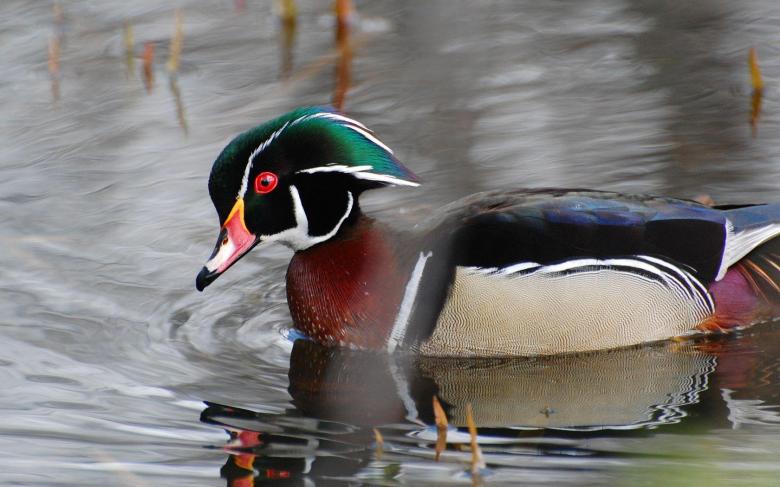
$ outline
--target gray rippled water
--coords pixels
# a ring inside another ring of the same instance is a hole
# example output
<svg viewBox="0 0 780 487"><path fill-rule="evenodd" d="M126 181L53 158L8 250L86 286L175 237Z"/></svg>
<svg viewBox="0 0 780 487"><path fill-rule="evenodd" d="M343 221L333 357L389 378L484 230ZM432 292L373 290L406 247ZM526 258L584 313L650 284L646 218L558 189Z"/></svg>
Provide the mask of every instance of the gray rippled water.
<svg viewBox="0 0 780 487"><path fill-rule="evenodd" d="M38 2L7 0L0 7L0 360L0 483L11 485L245 485L250 479L302 485L329 483L427 484L468 483L469 453L452 447L433 463L432 394L442 398L452 422L451 441L465 443L465 404L473 403L487 465L486 482L571 485L776 485L780 476L780 327L767 323L732 336L688 344L665 344L577 357L471 361L381 357L290 342L283 278L290 251L271 247L255 252L204 294L194 291L194 277L212 246L217 223L205 186L211 163L230 136L297 106L344 101L344 110L374 129L424 181L424 190L389 190L366 196L365 208L401 226L462 195L496 187L535 186L585 187L692 197L705 193L720 203L780 200L780 148L777 88L780 69L780 4L773 2L590 0L575 2L357 1L349 52L337 48L330 2L299 1L295 31L284 28L271 1L179 1L184 37L180 68L174 77L165 69L176 17L170 1ZM756 134L749 125L750 87L746 53L756 47L766 87ZM155 46L150 80L142 68L145 46ZM375 451L373 427L385 436L384 453Z"/></svg>

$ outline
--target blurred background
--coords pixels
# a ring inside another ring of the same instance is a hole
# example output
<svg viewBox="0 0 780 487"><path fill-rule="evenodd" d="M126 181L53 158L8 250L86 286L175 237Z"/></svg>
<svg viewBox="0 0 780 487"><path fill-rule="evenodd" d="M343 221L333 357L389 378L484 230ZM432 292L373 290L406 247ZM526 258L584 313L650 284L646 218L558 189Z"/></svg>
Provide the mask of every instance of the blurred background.
<svg viewBox="0 0 780 487"><path fill-rule="evenodd" d="M687 2L630 0L530 1L448 1L158 0L82 2L4 0L0 6L0 350L0 482L9 485L239 485L250 480L306 485L326 483L472 483L462 408L472 402L487 465L482 478L487 483L588 485L776 485L780 478L780 333L776 324L763 325L730 337L568 359L450 362L367 357L290 343L283 279L290 252L278 246L256 251L203 295L194 291L194 277L212 248L218 223L205 186L213 159L232 136L300 105L333 105L372 128L424 182L423 188L386 190L365 196L365 209L396 225L408 225L438 206L472 192L500 187L553 186L644 192L733 203L780 201L780 148L777 87L780 76L780 4L772 0ZM434 463L431 397L438 394L452 420L451 443L440 462ZM378 453L373 427L384 434L384 454Z"/></svg>

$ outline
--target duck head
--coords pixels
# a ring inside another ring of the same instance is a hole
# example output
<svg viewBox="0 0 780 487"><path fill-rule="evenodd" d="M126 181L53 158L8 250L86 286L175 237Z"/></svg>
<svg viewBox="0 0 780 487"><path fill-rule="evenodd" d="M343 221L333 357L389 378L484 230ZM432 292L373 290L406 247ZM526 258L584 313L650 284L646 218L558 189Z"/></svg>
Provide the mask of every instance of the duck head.
<svg viewBox="0 0 780 487"><path fill-rule="evenodd" d="M209 179L209 193L219 217L220 229L215 249L196 279L196 288L201 291L254 247L263 242L279 242L299 251L333 238L359 215L358 197L363 191L388 185L418 186L418 178L394 157L393 152L362 124L337 112L321 108L303 108L291 112L239 135L228 144L214 162Z"/></svg>

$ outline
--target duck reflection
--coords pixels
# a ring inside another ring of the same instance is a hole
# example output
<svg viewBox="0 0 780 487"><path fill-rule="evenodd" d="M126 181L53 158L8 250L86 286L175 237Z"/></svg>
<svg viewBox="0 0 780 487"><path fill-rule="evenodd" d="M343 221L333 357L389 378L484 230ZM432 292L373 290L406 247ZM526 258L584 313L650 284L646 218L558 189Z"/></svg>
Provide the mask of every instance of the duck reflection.
<svg viewBox="0 0 780 487"><path fill-rule="evenodd" d="M225 449L230 456L222 472L229 485L244 485L247 480L281 480L297 483L303 478L356 473L377 463L373 448L372 427L380 426L389 443L418 443L432 450L436 437L432 408L434 394L441 402L452 426L464 430L466 423L466 404L473 405L475 424L490 434L484 440L521 444L533 439L533 448L544 449L547 437L556 450L582 448L576 443L561 446L561 439L576 439L600 430L643 430L681 421L692 407L701 401L713 376L718 356L717 345L668 343L636 348L567 356L501 359L452 359L377 354L353 350L327 348L310 341L299 340L294 343L289 367L289 390L294 407L283 414L257 412L210 403L201 416L202 421L223 427L232 436ZM450 431L450 443L459 443L460 432Z"/></svg>
<svg viewBox="0 0 780 487"><path fill-rule="evenodd" d="M579 355L512 359L454 359L384 356L364 352L328 349L307 341L297 341L294 346L290 367L290 391L295 406L306 415L337 421L371 425L391 423L409 419L432 425L434 420L431 404L433 395L438 395L452 424L459 427L466 426L465 406L470 402L474 410L474 419L478 427L536 429L545 428L568 429L622 429L676 422L686 415L682 407L697 402L715 365L715 357L690 346L662 345Z"/></svg>
<svg viewBox="0 0 780 487"><path fill-rule="evenodd" d="M220 473L227 481L227 485L235 487L253 485L257 481L274 481L291 485L308 485L305 477L342 476L357 472L370 461L370 453L366 448L366 439L359 429L346 425L302 417L293 410L283 416L258 412L207 402L207 407L201 414L201 421L223 427L230 436L224 450L229 456Z"/></svg>

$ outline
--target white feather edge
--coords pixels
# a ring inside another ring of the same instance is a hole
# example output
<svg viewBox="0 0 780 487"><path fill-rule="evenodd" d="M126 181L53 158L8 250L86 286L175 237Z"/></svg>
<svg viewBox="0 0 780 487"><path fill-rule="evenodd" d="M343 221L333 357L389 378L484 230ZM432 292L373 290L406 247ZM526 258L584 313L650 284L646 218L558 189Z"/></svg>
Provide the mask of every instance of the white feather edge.
<svg viewBox="0 0 780 487"><path fill-rule="evenodd" d="M771 224L764 227L746 230L741 232L735 232L734 227L731 221L727 220L726 225L726 237L723 256L716 280L721 280L725 275L729 268L757 247L776 236L780 235L780 223Z"/></svg>
<svg viewBox="0 0 780 487"><path fill-rule="evenodd" d="M402 342L406 332L414 303L416 299L423 272L427 261L433 254L430 252L420 252L419 256L405 289L405 291L388 340L387 347L388 352L392 353L396 348Z"/></svg>
<svg viewBox="0 0 780 487"><path fill-rule="evenodd" d="M647 262L637 259L624 258L610 259L580 258L549 265L544 265L534 262L522 262L501 268L493 267L489 268L473 267L465 267L468 272L488 274L496 274L504 276L510 276L515 273L525 270L534 269L532 273L547 274L553 274L579 268L614 266L625 266L632 267L664 277L667 275L655 266ZM645 258L648 256L636 256L639 258ZM677 269L678 273L684 271Z"/></svg>
<svg viewBox="0 0 780 487"><path fill-rule="evenodd" d="M534 262L523 262L500 268L463 267L468 272L474 274L494 275L506 278L520 278L532 275L548 276L570 270L582 269L595 268L592 272L602 272L605 267L617 266L633 268L656 275L669 285L693 299L699 301L704 308L712 311L714 307L714 302L705 287L692 275L683 269L663 260L648 256L638 255L633 258L599 259L589 258L575 259L551 265L544 265ZM682 282L686 283L692 292L687 292ZM531 271L515 276L513 275L526 270ZM698 289L694 294L693 289ZM639 275L635 276L645 279ZM676 278L672 273L676 274Z"/></svg>

